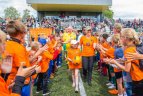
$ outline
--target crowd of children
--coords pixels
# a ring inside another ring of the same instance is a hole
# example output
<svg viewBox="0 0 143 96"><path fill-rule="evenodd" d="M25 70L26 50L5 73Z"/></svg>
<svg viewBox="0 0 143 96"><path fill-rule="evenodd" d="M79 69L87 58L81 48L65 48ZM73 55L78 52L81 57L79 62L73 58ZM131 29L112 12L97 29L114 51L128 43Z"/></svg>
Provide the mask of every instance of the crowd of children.
<svg viewBox="0 0 143 96"><path fill-rule="evenodd" d="M122 30L122 26L119 24L115 24L113 32L114 32L113 36L111 36L107 38L106 39L103 33L100 43L101 41L101 45L99 42L96 46L102 58L99 60L105 63L100 64L102 62L99 62L99 67L102 65L103 74L104 76L106 72L104 68L106 68L108 69L109 82L107 85L109 89L113 89L114 90L109 90L109 93L114 94L118 94L118 96L142 96L143 94L141 90L143 89L143 75L142 67L142 62L140 62L139 58L133 58L134 54L136 54L140 56L143 53L141 53L143 49L142 48L142 44L137 34L134 29L130 28L123 28ZM110 45L107 47L108 43ZM104 45L102 44L104 41ZM106 45L105 43L106 41ZM140 52L141 54L139 54ZM103 54L103 58L102 56ZM105 66L106 64L106 67Z"/></svg>
<svg viewBox="0 0 143 96"><path fill-rule="evenodd" d="M139 36L134 29L130 28L122 28L122 25L118 23L115 24L113 30L113 34L101 33L96 32L96 33L92 32L92 28L89 26L83 28L83 32L77 37L75 31L71 26L65 29L64 33L57 34L53 34L47 37L48 41L42 38L38 38L38 41L32 41L31 44L30 49L26 49L24 45L24 38L26 34L26 27L19 21L10 21L6 27L6 31L10 38L6 40L6 34L1 31L0 32L0 72L1 70L0 85L4 88L0 88L0 95L7 96L32 96L32 87L36 82L36 92L38 95L40 91L43 91L43 96L47 96L50 92L48 86L49 78L53 78L56 70L61 66L62 59L62 55L66 61L68 65L68 69L72 72L72 87L74 87L76 94L79 90L79 69L82 69L82 72L81 72L83 80L90 86L95 87L92 84L92 73L95 61L98 63L98 71L104 76L109 76L109 82L107 85L110 90L109 91L110 94L118 94L118 96L143 96L143 60L143 43L139 40Z"/></svg>

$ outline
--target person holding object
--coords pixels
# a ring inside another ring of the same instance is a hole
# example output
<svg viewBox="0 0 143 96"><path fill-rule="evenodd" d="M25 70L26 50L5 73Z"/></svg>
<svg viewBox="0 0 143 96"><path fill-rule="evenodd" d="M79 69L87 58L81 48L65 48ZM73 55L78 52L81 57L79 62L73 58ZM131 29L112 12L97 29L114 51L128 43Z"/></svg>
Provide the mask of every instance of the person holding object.
<svg viewBox="0 0 143 96"><path fill-rule="evenodd" d="M79 69L82 68L81 56L81 52L79 48L78 47L78 42L76 40L72 40L71 43L71 47L72 48L68 49L67 53L68 51L67 55L67 59L69 62L68 67L69 65L69 68L72 72L72 78L73 82L72 86L75 87L75 92L77 93L79 90L78 85L79 87L79 80L78 82L79 78L78 79L79 75Z"/></svg>

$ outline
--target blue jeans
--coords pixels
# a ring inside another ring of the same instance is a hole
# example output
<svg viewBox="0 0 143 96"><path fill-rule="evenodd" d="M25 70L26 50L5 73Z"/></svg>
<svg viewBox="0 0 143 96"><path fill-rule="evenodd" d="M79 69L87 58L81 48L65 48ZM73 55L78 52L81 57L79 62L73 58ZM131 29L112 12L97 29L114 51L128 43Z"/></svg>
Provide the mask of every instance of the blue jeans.
<svg viewBox="0 0 143 96"><path fill-rule="evenodd" d="M47 71L48 77L49 79L50 77L50 76L53 70L54 62L55 61L51 60L49 66L48 73Z"/></svg>
<svg viewBox="0 0 143 96"><path fill-rule="evenodd" d="M57 66L61 66L62 64L62 52L58 55L57 60Z"/></svg>
<svg viewBox="0 0 143 96"><path fill-rule="evenodd" d="M132 82L124 82L124 83L126 90L127 96L132 96Z"/></svg>
<svg viewBox="0 0 143 96"><path fill-rule="evenodd" d="M62 64L62 53L60 53L54 61L55 61L57 66L61 66Z"/></svg>

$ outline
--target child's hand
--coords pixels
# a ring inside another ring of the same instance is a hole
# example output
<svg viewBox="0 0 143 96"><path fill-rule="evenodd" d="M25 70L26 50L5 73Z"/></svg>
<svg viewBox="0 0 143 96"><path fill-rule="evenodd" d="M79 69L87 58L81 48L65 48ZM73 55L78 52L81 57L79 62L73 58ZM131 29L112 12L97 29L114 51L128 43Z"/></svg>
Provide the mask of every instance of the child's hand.
<svg viewBox="0 0 143 96"><path fill-rule="evenodd" d="M38 61L37 59L38 64L42 59L42 56L38 56Z"/></svg>
<svg viewBox="0 0 143 96"><path fill-rule="evenodd" d="M67 58L67 60L73 63L73 61L69 58Z"/></svg>
<svg viewBox="0 0 143 96"><path fill-rule="evenodd" d="M25 68L22 67L25 65L25 62L21 62L21 64L18 70L17 75L17 76L21 76L26 78L32 75L32 74L35 70L36 65L35 67L35 65L31 67Z"/></svg>
<svg viewBox="0 0 143 96"><path fill-rule="evenodd" d="M114 59L108 58L103 59L104 62L108 64L116 64L118 62Z"/></svg>
<svg viewBox="0 0 143 96"><path fill-rule="evenodd" d="M104 62L107 64L109 64L110 60L109 58L104 58L103 61Z"/></svg>
<svg viewBox="0 0 143 96"><path fill-rule="evenodd" d="M38 66L35 68L36 72L36 73L40 73L41 71L41 66Z"/></svg>
<svg viewBox="0 0 143 96"><path fill-rule="evenodd" d="M8 86L8 89L12 89L13 85L14 86L15 83L12 79L12 83Z"/></svg>
<svg viewBox="0 0 143 96"><path fill-rule="evenodd" d="M120 59L116 59L117 62L120 63L125 63L125 60L121 58Z"/></svg>
<svg viewBox="0 0 143 96"><path fill-rule="evenodd" d="M96 49L99 50L103 47L102 46L98 44L96 44Z"/></svg>
<svg viewBox="0 0 143 96"><path fill-rule="evenodd" d="M116 64L118 62L114 59L110 59L109 63L112 64Z"/></svg>
<svg viewBox="0 0 143 96"><path fill-rule="evenodd" d="M38 50L39 54L40 54L44 51L48 49L48 45L46 45L44 46Z"/></svg>

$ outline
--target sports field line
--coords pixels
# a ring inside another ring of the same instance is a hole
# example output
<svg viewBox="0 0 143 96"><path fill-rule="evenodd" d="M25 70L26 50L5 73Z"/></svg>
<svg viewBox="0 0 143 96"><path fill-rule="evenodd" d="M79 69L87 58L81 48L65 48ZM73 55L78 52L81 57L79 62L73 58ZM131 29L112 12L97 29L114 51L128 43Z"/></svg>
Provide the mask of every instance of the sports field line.
<svg viewBox="0 0 143 96"><path fill-rule="evenodd" d="M79 86L80 96L87 96L86 93L85 89L83 85L83 84L80 73L79 71Z"/></svg>

